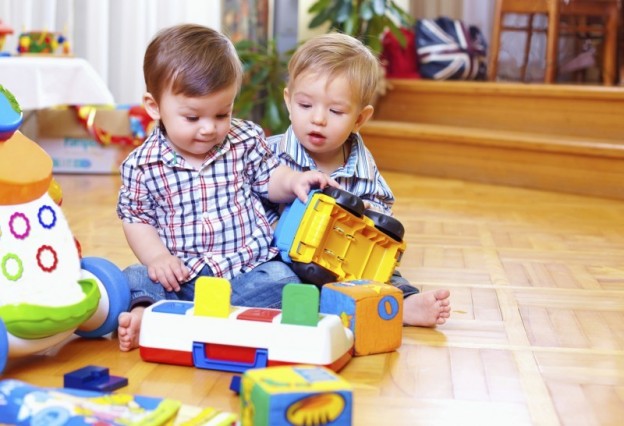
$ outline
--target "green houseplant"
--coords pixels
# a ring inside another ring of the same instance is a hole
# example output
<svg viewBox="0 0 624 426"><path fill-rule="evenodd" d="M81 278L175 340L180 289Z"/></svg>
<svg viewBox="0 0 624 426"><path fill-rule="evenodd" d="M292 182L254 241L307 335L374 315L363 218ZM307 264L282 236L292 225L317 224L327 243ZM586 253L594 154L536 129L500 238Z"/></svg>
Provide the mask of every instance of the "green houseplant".
<svg viewBox="0 0 624 426"><path fill-rule="evenodd" d="M284 132L287 128L289 123L288 113L283 98L283 92L287 77L287 62L292 52L279 53L274 40L270 40L264 44L254 42L247 40L243 40L235 44L236 49L243 65L244 77L241 89L234 106L235 112L238 117L250 119L261 125L267 134L276 134Z"/></svg>
<svg viewBox="0 0 624 426"><path fill-rule="evenodd" d="M405 38L399 26L411 26L413 19L407 12L391 0L319 0L310 6L309 12L314 16L309 25L311 29L329 24L330 30L336 30L354 36L370 47L378 55L381 51L381 36L387 27L404 46Z"/></svg>

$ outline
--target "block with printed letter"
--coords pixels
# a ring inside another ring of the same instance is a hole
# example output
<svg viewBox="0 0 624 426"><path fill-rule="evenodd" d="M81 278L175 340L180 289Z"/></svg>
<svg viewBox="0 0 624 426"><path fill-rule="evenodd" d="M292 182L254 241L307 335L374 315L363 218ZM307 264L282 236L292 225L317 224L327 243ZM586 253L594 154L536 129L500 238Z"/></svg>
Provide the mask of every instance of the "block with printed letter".
<svg viewBox="0 0 624 426"><path fill-rule="evenodd" d="M321 293L320 312L326 314L334 314L340 316L344 325L354 333L354 345L355 355L359 356L393 351L401 345L402 335L402 325L403 295L401 291L393 285L367 280L355 280L342 282L330 283L323 286Z"/></svg>
<svg viewBox="0 0 624 426"><path fill-rule="evenodd" d="M242 377L241 402L241 426L252 425L256 426L269 425L313 425L318 424L337 425L352 425L352 388L350 384L332 371L324 367L307 365L281 366L247 370Z"/></svg>

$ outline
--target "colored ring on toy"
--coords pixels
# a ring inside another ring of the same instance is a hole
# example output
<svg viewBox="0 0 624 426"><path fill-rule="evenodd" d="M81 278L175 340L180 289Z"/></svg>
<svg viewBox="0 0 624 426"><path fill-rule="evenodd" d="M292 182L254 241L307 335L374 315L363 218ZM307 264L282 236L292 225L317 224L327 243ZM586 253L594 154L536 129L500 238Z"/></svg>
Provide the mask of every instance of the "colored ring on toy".
<svg viewBox="0 0 624 426"><path fill-rule="evenodd" d="M23 265L21 259L17 255L12 253L8 253L3 257L1 265L2 273L8 280L12 281L16 281L20 279L23 273ZM17 265L17 271L12 275L7 269L7 263L12 260L15 261Z"/></svg>
<svg viewBox="0 0 624 426"><path fill-rule="evenodd" d="M12 234L15 238L22 240L26 238L29 234L31 229L29 219L22 213L17 212L10 216L9 227ZM15 220L22 218L25 223L26 227L24 233L19 233L15 228L15 223L14 225Z"/></svg>
<svg viewBox="0 0 624 426"><path fill-rule="evenodd" d="M36 257L38 266L45 272L51 272L55 270L58 264L58 257L56 252L51 246L47 245L43 245L38 249ZM52 254L53 258L52 266L44 266L42 260L42 256L44 252L48 252Z"/></svg>
<svg viewBox="0 0 624 426"><path fill-rule="evenodd" d="M395 297L389 296L385 296L380 299L378 306L378 313L381 318L385 320L391 320L396 317L399 312L399 304ZM389 305L390 310L386 309Z"/></svg>
<svg viewBox="0 0 624 426"><path fill-rule="evenodd" d="M51 229L55 226L57 219L55 211L49 206L48 205L44 205L39 209L38 214L38 219L40 224L46 229ZM44 222L44 218L43 215L45 211L49 211L50 212L52 216L52 220L48 223Z"/></svg>

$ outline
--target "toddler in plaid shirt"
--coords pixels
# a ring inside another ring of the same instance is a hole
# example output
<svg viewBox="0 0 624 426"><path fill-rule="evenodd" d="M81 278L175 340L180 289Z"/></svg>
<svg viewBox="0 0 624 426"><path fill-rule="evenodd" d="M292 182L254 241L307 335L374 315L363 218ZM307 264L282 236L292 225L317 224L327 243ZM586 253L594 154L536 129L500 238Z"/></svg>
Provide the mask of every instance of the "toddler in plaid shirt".
<svg viewBox="0 0 624 426"><path fill-rule="evenodd" d="M228 278L232 285L232 304L239 306L275 307L280 305L283 284L300 281L288 265L275 258L278 252L271 244L272 230L261 201L290 202L296 197L305 200L311 188L338 184L320 171L298 172L280 164L265 142L262 130L254 123L232 118L232 108L242 80L242 66L232 43L221 33L202 26L187 24L161 30L147 47L143 65L147 92L142 99L147 112L158 124L142 145L129 154L121 166L122 184L119 193L117 210L129 245L140 262L124 270L131 289L131 311L120 314L118 332L120 350L127 351L138 347L141 320L145 307L161 299L193 300L195 280L202 275Z"/></svg>

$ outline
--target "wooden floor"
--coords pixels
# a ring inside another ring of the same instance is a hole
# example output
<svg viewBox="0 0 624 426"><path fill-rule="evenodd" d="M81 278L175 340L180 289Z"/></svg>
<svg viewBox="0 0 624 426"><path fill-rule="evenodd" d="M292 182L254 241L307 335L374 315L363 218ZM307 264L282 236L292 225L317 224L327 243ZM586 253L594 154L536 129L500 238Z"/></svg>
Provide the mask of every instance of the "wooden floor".
<svg viewBox="0 0 624 426"><path fill-rule="evenodd" d="M616 425L624 420L624 202L390 173L384 174L397 195L396 216L405 224L408 246L400 271L424 290L442 287L451 288L452 314L448 323L435 329L405 328L402 346L396 352L353 359L340 374L355 386L355 425L463 425L467 424ZM122 391L180 399L184 403L238 411L239 399L229 389L231 374L184 367L142 363L137 351L121 354L114 339L86 340L75 338L45 355L11 360L2 376L22 379L41 386L62 386L62 374L90 363L110 367L111 374L129 377L130 385ZM123 267L136 262L125 242L115 211L117 177L93 176L56 176L64 191L64 210L85 255L105 257Z"/></svg>

